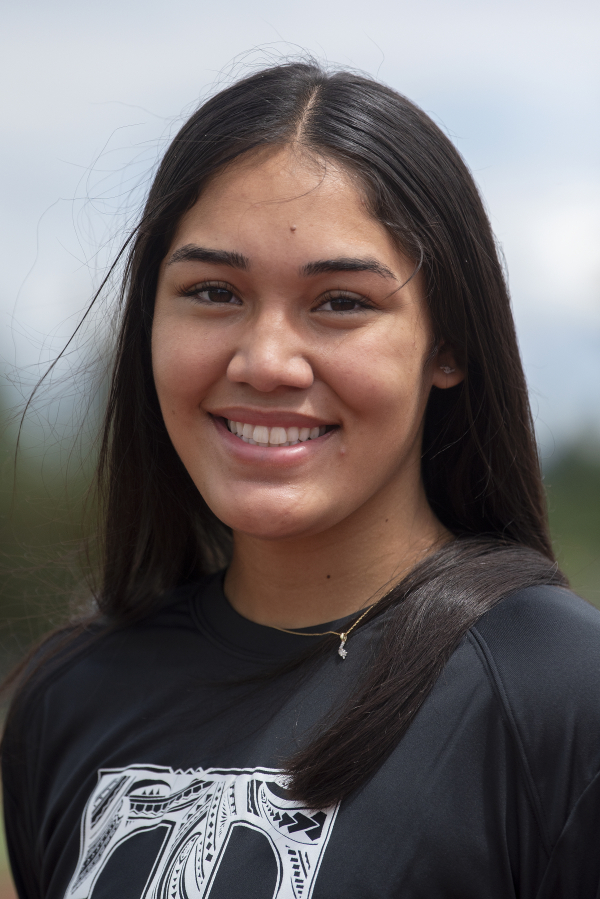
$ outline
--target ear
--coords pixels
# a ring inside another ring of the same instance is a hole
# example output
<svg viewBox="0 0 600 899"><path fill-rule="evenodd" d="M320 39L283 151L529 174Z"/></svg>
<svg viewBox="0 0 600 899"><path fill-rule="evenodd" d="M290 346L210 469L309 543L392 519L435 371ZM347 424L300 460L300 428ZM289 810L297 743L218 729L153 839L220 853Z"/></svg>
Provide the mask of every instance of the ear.
<svg viewBox="0 0 600 899"><path fill-rule="evenodd" d="M446 389L455 386L464 380L464 368L458 360L457 354L451 346L442 340L437 346L435 355L432 361L433 368L432 379L432 385L442 389Z"/></svg>

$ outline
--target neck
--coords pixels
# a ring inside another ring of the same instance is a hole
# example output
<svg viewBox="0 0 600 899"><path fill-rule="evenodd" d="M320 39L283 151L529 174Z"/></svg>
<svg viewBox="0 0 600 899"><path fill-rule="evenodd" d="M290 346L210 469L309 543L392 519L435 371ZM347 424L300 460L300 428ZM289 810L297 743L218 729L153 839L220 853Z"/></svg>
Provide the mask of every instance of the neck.
<svg viewBox="0 0 600 899"><path fill-rule="evenodd" d="M363 508L325 532L302 537L277 540L266 540L239 533L234 533L234 554L225 579L225 592L233 607L246 618L264 625L288 628L302 628L329 622L357 612L376 602L416 564L451 537L434 515L421 489L417 502L410 503L410 509L402 508L403 504L391 502L382 510L380 502L374 509Z"/></svg>

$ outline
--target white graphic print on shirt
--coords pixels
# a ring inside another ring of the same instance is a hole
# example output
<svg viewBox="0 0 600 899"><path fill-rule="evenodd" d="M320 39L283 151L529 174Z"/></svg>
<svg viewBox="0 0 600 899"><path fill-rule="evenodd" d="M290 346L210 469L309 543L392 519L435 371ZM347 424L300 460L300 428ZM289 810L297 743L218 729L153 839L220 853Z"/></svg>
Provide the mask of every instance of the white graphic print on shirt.
<svg viewBox="0 0 600 899"><path fill-rule="evenodd" d="M95 899L95 886L99 897L116 892L146 899L212 899L251 894L266 899L311 899L318 869L337 814L337 808L314 811L285 798L285 783L280 771L272 769L201 769L178 771L163 766L133 766L99 771L98 784L88 800L82 822L79 862L64 899ZM140 872L144 882L137 887L115 884L123 870L130 879ZM131 853L141 846L152 861L144 868ZM114 873L106 887L102 885L102 873L108 879L111 860Z"/></svg>

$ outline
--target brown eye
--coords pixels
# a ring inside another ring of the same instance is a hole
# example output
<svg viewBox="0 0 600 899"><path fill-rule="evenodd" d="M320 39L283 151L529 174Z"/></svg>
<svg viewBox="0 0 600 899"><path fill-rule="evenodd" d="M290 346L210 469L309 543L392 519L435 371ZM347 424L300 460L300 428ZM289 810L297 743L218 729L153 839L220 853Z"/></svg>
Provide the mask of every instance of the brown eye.
<svg viewBox="0 0 600 899"><path fill-rule="evenodd" d="M226 286L215 284L210 284L205 286L199 285L185 291L185 295L202 304L215 306L236 305L242 305L240 299Z"/></svg>
<svg viewBox="0 0 600 899"><path fill-rule="evenodd" d="M205 295L207 299L214 303L229 303L234 299L233 295L230 291L223 288L212 287L200 292Z"/></svg>
<svg viewBox="0 0 600 899"><path fill-rule="evenodd" d="M334 311L352 311L357 307L358 301L352 298L347 297L331 298L329 301L330 308Z"/></svg>
<svg viewBox="0 0 600 899"><path fill-rule="evenodd" d="M362 298L344 295L338 296L331 296L327 299L318 307L318 311L341 313L350 313L359 312L364 310L370 308L370 304Z"/></svg>

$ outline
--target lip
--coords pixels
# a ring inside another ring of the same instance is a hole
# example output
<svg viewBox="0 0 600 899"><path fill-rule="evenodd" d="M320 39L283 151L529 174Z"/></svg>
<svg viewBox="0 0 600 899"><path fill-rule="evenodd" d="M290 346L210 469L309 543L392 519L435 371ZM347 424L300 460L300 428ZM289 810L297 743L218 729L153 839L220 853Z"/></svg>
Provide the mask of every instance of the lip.
<svg viewBox="0 0 600 899"><path fill-rule="evenodd" d="M211 413L209 417L212 421L219 437L224 443L228 451L234 455L240 462L267 463L271 466L290 466L307 460L322 449L330 438L337 432L337 428L327 432L320 437L304 441L291 446L274 446L265 447L246 443L237 436L230 432L221 416L218 417ZM250 421L249 424L263 424L263 422L256 422ZM289 428L295 425L290 423Z"/></svg>
<svg viewBox="0 0 600 899"><path fill-rule="evenodd" d="M336 425L333 421L284 410L273 410L255 409L247 407L234 407L230 407L207 410L209 415L216 419L221 418L259 426L288 428L293 427L301 428L306 427L310 428Z"/></svg>

